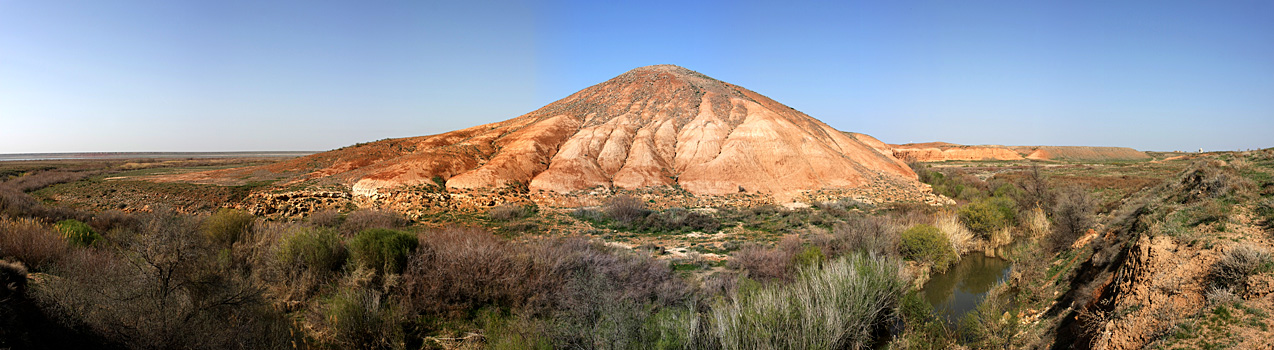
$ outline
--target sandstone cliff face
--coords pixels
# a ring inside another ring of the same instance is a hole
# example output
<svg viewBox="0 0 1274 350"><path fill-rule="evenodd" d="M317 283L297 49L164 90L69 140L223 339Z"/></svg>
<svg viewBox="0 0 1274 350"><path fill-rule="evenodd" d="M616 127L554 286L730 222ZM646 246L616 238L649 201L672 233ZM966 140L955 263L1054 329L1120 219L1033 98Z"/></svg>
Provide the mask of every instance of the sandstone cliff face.
<svg viewBox="0 0 1274 350"><path fill-rule="evenodd" d="M563 193L603 186L629 189L675 184L694 194L721 195L741 192L783 194L830 188L853 188L884 179L914 181L915 174L882 143L867 135L843 133L809 116L752 91L677 66L661 65L635 69L515 119L437 135L379 141L308 156L250 171L290 175L293 182L305 181L349 185L357 195L373 195L382 189L430 184L440 177L448 188L465 189L528 185L530 189ZM234 171L205 173L191 176L209 178L233 176Z"/></svg>

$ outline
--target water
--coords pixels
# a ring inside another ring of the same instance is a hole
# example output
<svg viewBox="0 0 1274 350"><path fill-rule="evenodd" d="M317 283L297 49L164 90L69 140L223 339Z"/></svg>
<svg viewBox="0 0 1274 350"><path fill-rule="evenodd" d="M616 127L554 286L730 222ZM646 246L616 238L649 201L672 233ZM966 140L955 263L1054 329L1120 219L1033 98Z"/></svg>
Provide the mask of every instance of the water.
<svg viewBox="0 0 1274 350"><path fill-rule="evenodd" d="M957 322L969 312L975 309L990 289L1008 278L1010 271L1010 261L989 257L975 253L964 256L959 263L949 268L947 272L939 274L932 274L930 280L921 288L921 296L935 308L935 312L944 317L952 324Z"/></svg>

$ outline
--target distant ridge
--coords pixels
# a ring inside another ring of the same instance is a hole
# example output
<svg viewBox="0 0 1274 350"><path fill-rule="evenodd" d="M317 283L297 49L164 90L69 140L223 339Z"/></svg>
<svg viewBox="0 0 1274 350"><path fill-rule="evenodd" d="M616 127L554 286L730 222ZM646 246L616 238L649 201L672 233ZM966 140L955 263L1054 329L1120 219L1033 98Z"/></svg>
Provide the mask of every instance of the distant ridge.
<svg viewBox="0 0 1274 350"><path fill-rule="evenodd" d="M233 152L86 152L64 153L22 153L0 154L0 161L43 160L109 159L163 159L186 158L277 158L307 156L318 152L310 151L237 151Z"/></svg>
<svg viewBox="0 0 1274 350"><path fill-rule="evenodd" d="M1021 160L1026 159L1060 161L1125 161L1148 160L1152 158L1144 152L1124 147L1059 146L1011 146L989 145L961 145L942 142L929 142L894 145L890 145L894 156L901 159L929 162L955 160Z"/></svg>

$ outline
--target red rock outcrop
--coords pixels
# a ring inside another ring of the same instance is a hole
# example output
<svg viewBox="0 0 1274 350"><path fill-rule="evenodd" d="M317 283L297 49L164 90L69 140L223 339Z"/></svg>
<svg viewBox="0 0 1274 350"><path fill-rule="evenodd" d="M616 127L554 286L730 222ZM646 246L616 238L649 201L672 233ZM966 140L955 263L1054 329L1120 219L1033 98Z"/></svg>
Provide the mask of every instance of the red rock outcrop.
<svg viewBox="0 0 1274 350"><path fill-rule="evenodd" d="M527 185L529 189L563 193L603 186L630 189L674 184L694 194L721 195L741 192L779 194L834 188L855 188L881 179L914 181L915 175L904 163L893 157L886 144L863 134L845 134L809 116L752 91L677 66L657 65L633 70L514 119L436 135L386 140L358 145L247 170L240 169L183 175L182 181L204 181L265 172L291 179L283 184L303 182L349 185L355 194L372 195L382 189L406 186L427 186L442 179L448 188L467 189Z"/></svg>

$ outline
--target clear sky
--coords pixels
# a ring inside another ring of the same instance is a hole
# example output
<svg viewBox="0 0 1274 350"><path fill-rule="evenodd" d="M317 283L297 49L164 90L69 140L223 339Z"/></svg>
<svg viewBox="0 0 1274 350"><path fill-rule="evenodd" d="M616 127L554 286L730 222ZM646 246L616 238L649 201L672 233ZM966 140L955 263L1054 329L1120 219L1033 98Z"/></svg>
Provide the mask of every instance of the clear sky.
<svg viewBox="0 0 1274 350"><path fill-rule="evenodd" d="M873 1L869 2L611 1L549 2L429 1L382 2L276 1L0 1L0 152L322 150L390 137L426 135L512 118L641 65L675 64L757 91L843 130L867 133L891 143L942 141L970 144L1127 146L1145 150L1233 150L1274 146L1274 1Z"/></svg>

